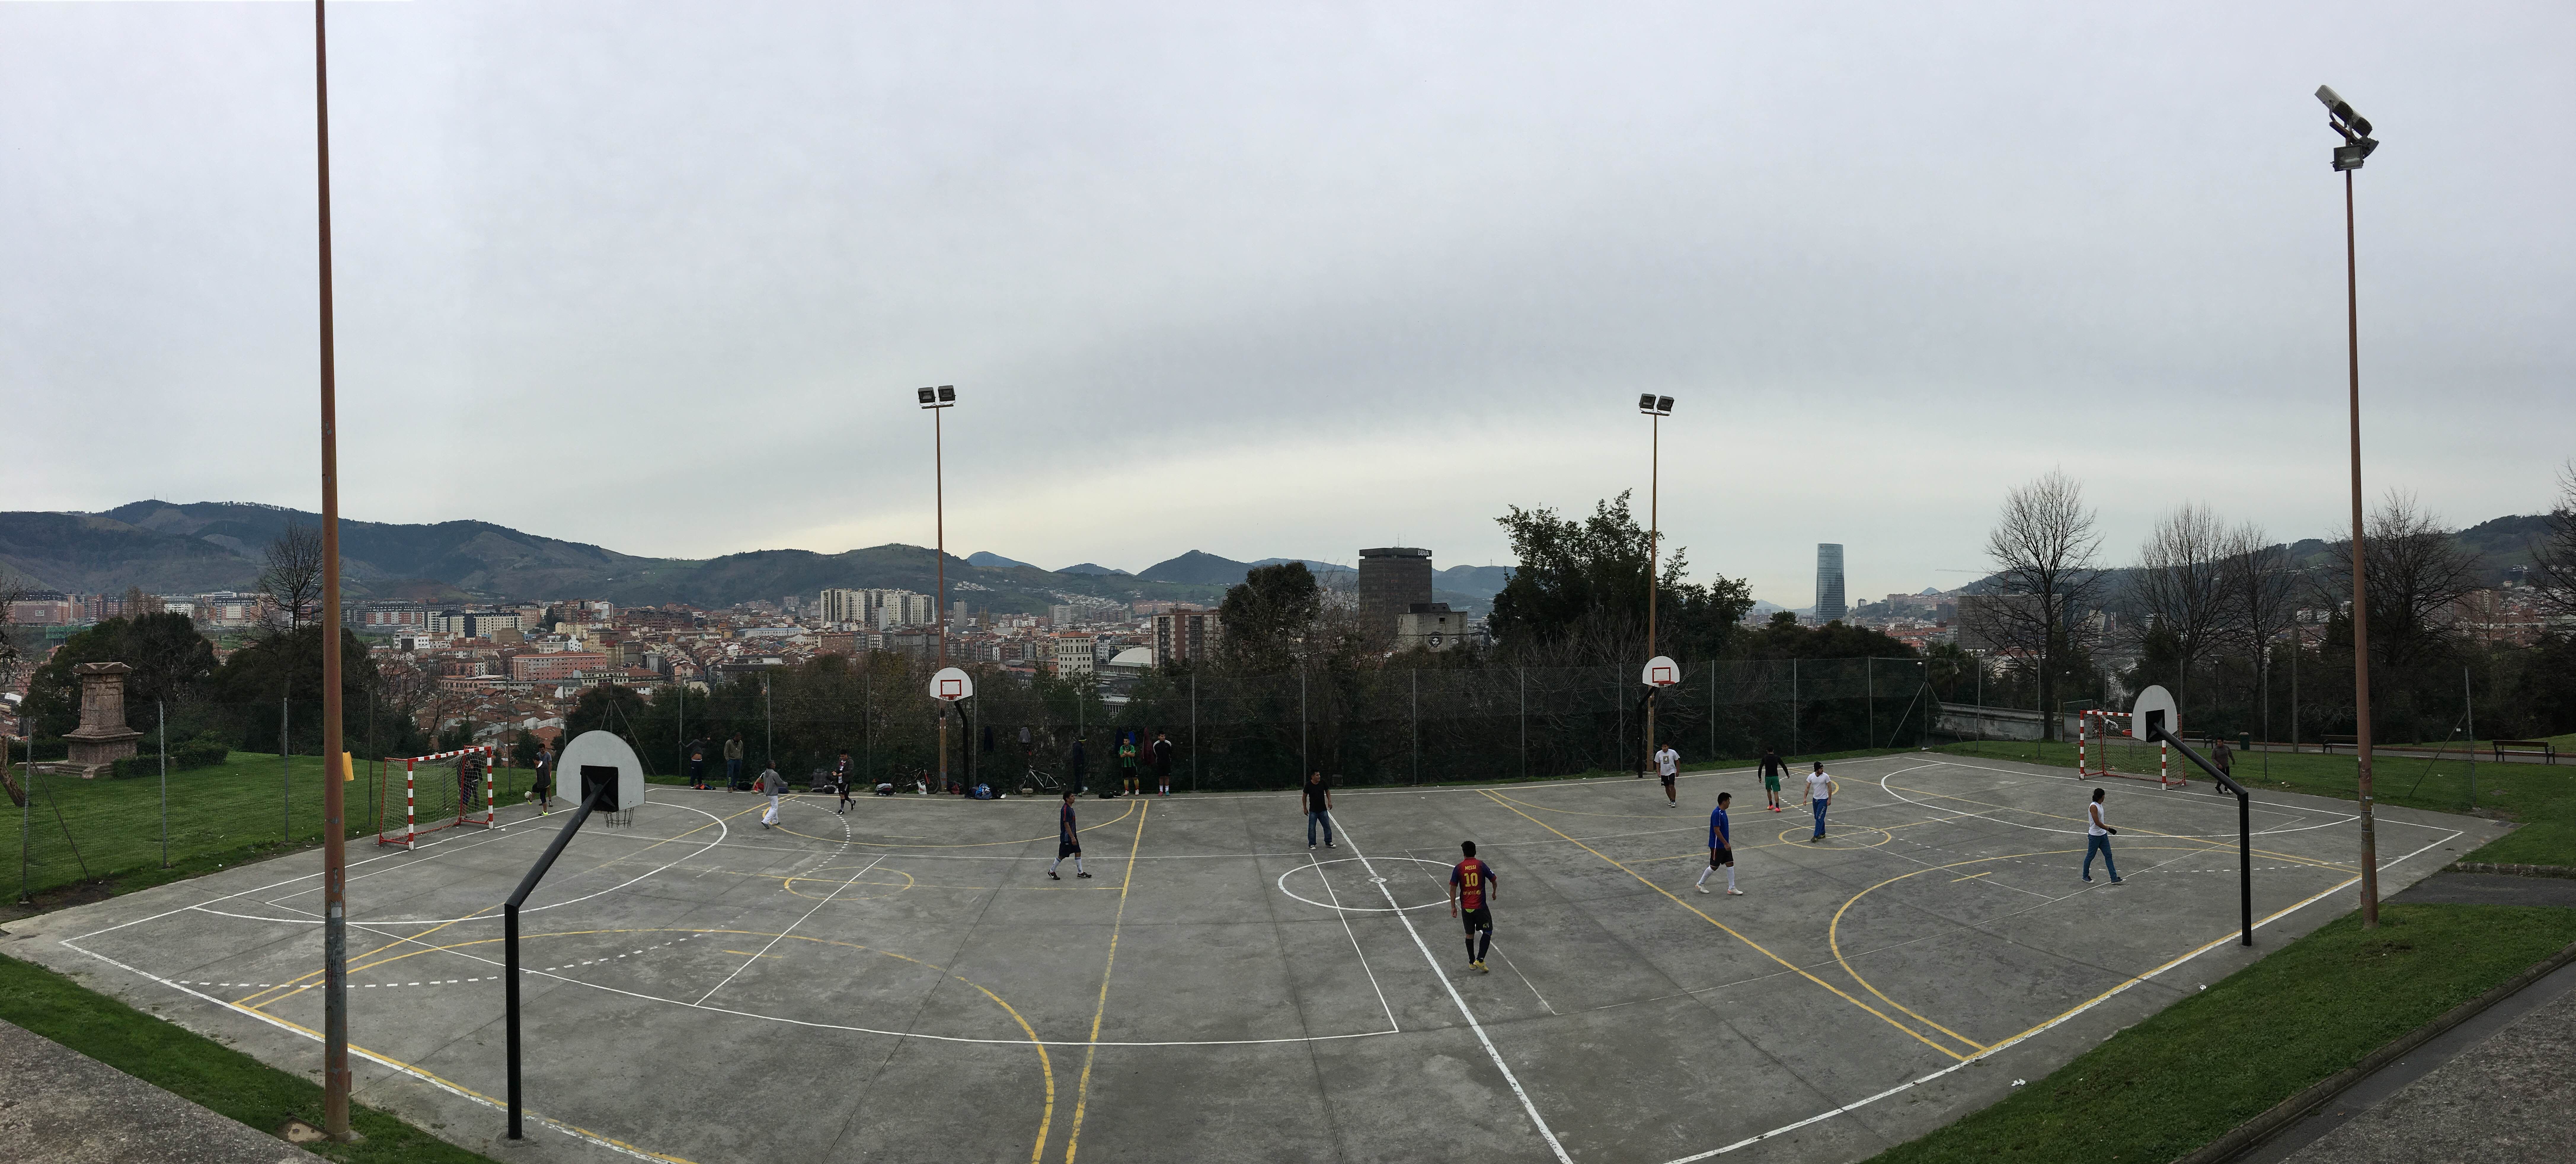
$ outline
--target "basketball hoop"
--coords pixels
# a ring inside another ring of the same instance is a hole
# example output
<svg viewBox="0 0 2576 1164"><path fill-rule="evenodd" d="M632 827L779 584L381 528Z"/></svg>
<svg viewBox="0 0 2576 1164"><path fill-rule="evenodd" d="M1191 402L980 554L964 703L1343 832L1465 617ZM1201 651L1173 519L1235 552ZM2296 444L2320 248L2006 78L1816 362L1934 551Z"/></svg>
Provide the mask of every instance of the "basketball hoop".
<svg viewBox="0 0 2576 1164"><path fill-rule="evenodd" d="M1680 681L1680 667L1667 656L1658 655L1646 663L1642 671L1641 682L1648 686L1660 689L1677 685Z"/></svg>
<svg viewBox="0 0 2576 1164"><path fill-rule="evenodd" d="M948 667L940 670L933 677L929 687L932 698L951 703L974 696L972 678L960 668Z"/></svg>

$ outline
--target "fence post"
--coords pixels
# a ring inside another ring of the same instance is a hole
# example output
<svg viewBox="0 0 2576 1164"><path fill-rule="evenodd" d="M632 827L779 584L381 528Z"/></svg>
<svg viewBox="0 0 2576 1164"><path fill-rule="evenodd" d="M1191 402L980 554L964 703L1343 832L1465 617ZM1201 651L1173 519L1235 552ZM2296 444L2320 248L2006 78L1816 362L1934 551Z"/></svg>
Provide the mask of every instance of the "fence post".
<svg viewBox="0 0 2576 1164"><path fill-rule="evenodd" d="M1190 676L1190 728L1191 750L1191 788L1193 793L1199 791L1198 719L1196 700L1196 675L1194 670Z"/></svg>
<svg viewBox="0 0 2576 1164"><path fill-rule="evenodd" d="M282 804L282 843L291 844L291 774L289 768L289 757L291 753L288 730L290 717L288 695L281 693L281 734L280 741Z"/></svg>
<svg viewBox="0 0 2576 1164"><path fill-rule="evenodd" d="M1419 700L1418 667L1409 672L1411 683L1411 757L1412 770L1409 783L1418 785L1419 769Z"/></svg>
<svg viewBox="0 0 2576 1164"><path fill-rule="evenodd" d="M1308 772L1312 771L1309 740L1307 696L1307 677L1302 661L1298 673L1300 681L1300 720L1301 764L1295 783L1302 786Z"/></svg>
<svg viewBox="0 0 2576 1164"><path fill-rule="evenodd" d="M1866 722L1869 735L1868 747L1873 750L1878 746L1874 725L1875 718L1874 687L1874 657L1865 657L1865 698Z"/></svg>
<svg viewBox="0 0 2576 1164"><path fill-rule="evenodd" d="M1792 749L1793 755L1799 751L1798 676L1798 659L1792 657Z"/></svg>
<svg viewBox="0 0 2576 1164"><path fill-rule="evenodd" d="M164 701L156 699L156 712L160 757L160 797L162 868L168 868L167 770L166 707Z"/></svg>
<svg viewBox="0 0 2576 1164"><path fill-rule="evenodd" d="M2476 734L2474 728L2474 711L2473 692L2469 668L2463 667L2463 685L2468 737L2468 780L2469 802L2472 811L2476 806Z"/></svg>
<svg viewBox="0 0 2576 1164"><path fill-rule="evenodd" d="M1708 755L1712 760L1716 757L1718 746L1717 712L1719 705L1719 699L1717 681L1717 663L1713 658L1710 662L1711 686L1711 699L1708 709L1709 731L1711 744Z"/></svg>
<svg viewBox="0 0 2576 1164"><path fill-rule="evenodd" d="M20 722L24 735L23 761L21 786L22 822L21 866L21 892L19 900L22 904L32 902L29 874L32 804L34 796L32 761L34 733L32 722L28 717L22 716ZM0 765L6 765L5 749L0 749Z"/></svg>

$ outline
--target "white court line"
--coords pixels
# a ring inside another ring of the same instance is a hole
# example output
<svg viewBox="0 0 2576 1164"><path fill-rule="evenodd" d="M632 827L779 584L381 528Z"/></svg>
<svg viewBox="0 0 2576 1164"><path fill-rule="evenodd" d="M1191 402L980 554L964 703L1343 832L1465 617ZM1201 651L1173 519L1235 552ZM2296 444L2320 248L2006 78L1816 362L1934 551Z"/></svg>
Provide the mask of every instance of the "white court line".
<svg viewBox="0 0 2576 1164"><path fill-rule="evenodd" d="M1951 766L2036 778L2042 778L2075 783L2085 783L2070 777L2051 772L2020 772L1983 765L1961 763L1955 759L1938 762ZM2299 821L2320 810L2283 803L2250 799L2250 806ZM2321 824L2291 828L2254 829L2253 836L2272 835L2330 827L2359 820L2358 814L2349 813L2326 812L2339 818ZM2228 807L2228 802L2194 797L2173 802L2188 805L2204 805L2221 808ZM2442 827L2390 817L2381 817L2384 822L2436 830ZM2233 832L2206 834L2177 834L2222 839L2235 836ZM1996 821L1996 823L2025 827L2008 821Z"/></svg>
<svg viewBox="0 0 2576 1164"><path fill-rule="evenodd" d="M1397 903L1385 880L1379 877L1346 828L1341 828L1343 839L1352 841L1351 847L1396 912L1415 944L1484 1049L1524 1108L1537 1130L1561 1164L1572 1164L1571 1159L1485 1031L1429 950L1410 918ZM1337 827L1342 824L1337 814L1329 814Z"/></svg>
<svg viewBox="0 0 2576 1164"><path fill-rule="evenodd" d="M1394 1015L1358 943L1347 912L1343 912L1338 903L1338 897L1321 865L1310 851L1308 857L1309 865L1317 870L1319 880L1323 881L1333 908L1340 917L1357 956L1388 1018L1390 1031L1400 1029L1400 1024Z"/></svg>
<svg viewBox="0 0 2576 1164"><path fill-rule="evenodd" d="M1689 1164L1732 1152L1869 1105L1922 1084L1929 1083L2050 1030L2141 983L2157 977L2241 936L2233 931L2181 955L2035 1027L2000 1042L1957 1063L1825 1112L1710 1150L1674 1159L1666 1164ZM2354 876L2255 922L2257 930L2357 883L2361 878ZM2465 833L2454 831L2380 867L2393 866Z"/></svg>
<svg viewBox="0 0 2576 1164"><path fill-rule="evenodd" d="M801 924L826 905L858 877L863 875L884 858L880 857L857 871L850 880L845 881L783 931L772 937L770 941L696 1001L700 1004L716 993L780 942L785 940Z"/></svg>

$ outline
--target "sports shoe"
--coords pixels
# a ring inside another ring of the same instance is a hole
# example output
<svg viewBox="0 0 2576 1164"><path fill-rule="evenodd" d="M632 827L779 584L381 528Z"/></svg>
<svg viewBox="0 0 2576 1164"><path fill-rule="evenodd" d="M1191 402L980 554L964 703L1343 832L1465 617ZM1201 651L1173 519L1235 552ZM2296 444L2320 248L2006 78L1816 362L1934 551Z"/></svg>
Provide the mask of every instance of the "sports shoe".
<svg viewBox="0 0 2576 1164"><path fill-rule="evenodd" d="M2088 874L2082 876L2082 880L2087 883L2094 881Z"/></svg>
<svg viewBox="0 0 2576 1164"><path fill-rule="evenodd" d="M1061 880L1060 875L1052 869L1047 871L1047 874L1051 880Z"/></svg>
<svg viewBox="0 0 2576 1164"><path fill-rule="evenodd" d="M1481 958L1474 963L1475 969L1480 973L1489 973L1489 970L1484 961Z"/></svg>
<svg viewBox="0 0 2576 1164"><path fill-rule="evenodd" d="M1094 876L1085 871L1078 871L1077 878L1088 879Z"/></svg>
<svg viewBox="0 0 2576 1164"><path fill-rule="evenodd" d="M1309 847L1310 851L1314 850L1317 846L1312 842L1310 842Z"/></svg>
<svg viewBox="0 0 2576 1164"><path fill-rule="evenodd" d="M1742 890L1730 887L1724 892L1728 895L1740 896L1745 894Z"/></svg>
<svg viewBox="0 0 2576 1164"><path fill-rule="evenodd" d="M2118 877L2113 877L2111 880L2111 884L2120 884L2124 883L2123 879Z"/></svg>
<svg viewBox="0 0 2576 1164"><path fill-rule="evenodd" d="M1706 894L1710 892L1703 883L1694 886L1700 894Z"/></svg>
<svg viewBox="0 0 2576 1164"><path fill-rule="evenodd" d="M1337 847L1334 842L1328 841L1325 844L1325 848L1330 849L1338 848Z"/></svg>

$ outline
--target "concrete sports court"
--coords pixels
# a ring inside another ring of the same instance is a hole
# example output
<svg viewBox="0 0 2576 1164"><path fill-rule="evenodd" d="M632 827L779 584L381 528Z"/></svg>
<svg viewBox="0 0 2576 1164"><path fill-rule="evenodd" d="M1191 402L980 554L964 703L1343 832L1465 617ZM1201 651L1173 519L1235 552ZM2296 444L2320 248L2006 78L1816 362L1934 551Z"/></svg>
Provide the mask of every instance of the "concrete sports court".
<svg viewBox="0 0 2576 1164"><path fill-rule="evenodd" d="M827 797L792 797L779 831L759 827L756 797L656 786L630 828L585 827L523 914L529 1140L506 1143L498 903L565 818L510 814L493 832L451 829L413 853L352 844L352 1038L361 1098L503 1159L739 1161L979 1160L1844 1161L1863 1158L1999 1098L2151 1012L2352 907L2357 827L2346 803L2265 793L2255 803L2257 949L2238 948L2234 798L2116 779L2108 784L2123 885L2078 880L2085 785L2064 769L1917 753L1841 763L1828 840L1812 845L1803 805L1771 814L1749 769L1685 774L1676 811L1651 779L1336 792L1341 847L1310 853L1291 792L1079 801L1089 880L1050 881L1056 802L864 798L844 817ZM318 1073L318 855L302 854L17 922L0 950L44 964L285 1067ZM2379 819L2386 894L2500 831L2490 822L2386 808ZM1472 973L1444 891L1459 839L1474 839L1499 876L1491 973ZM1694 893L1709 807L1732 791L1742 897Z"/></svg>

